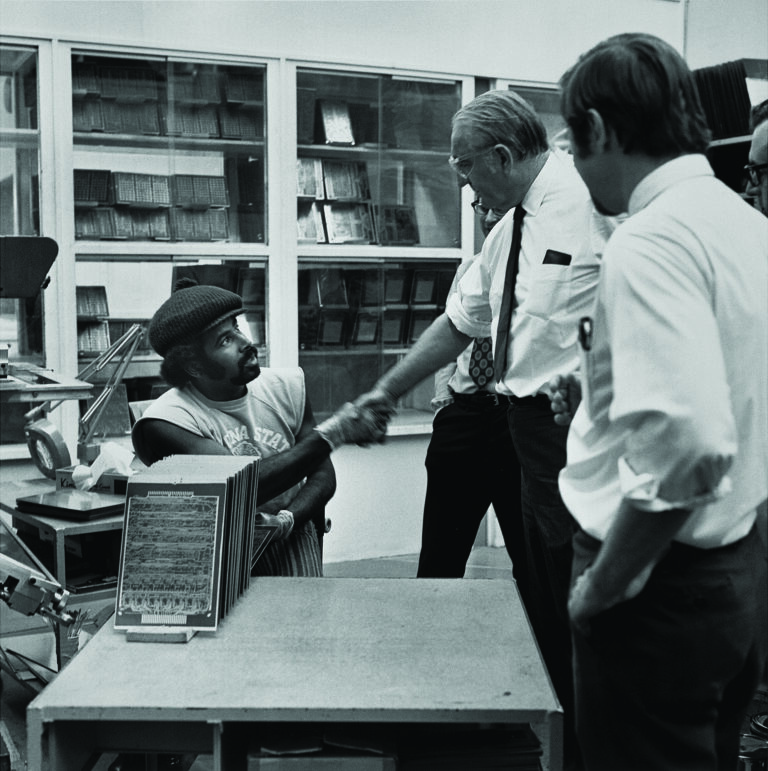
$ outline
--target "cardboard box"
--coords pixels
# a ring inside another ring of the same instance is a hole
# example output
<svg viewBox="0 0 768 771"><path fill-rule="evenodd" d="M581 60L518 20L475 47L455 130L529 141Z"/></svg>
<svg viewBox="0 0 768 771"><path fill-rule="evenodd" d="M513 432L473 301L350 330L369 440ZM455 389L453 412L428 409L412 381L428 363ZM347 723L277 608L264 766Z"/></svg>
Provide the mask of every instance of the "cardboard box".
<svg viewBox="0 0 768 771"><path fill-rule="evenodd" d="M105 493L125 496L128 476L112 472L105 472L90 490L94 492ZM72 476L75 466L69 466L56 470L56 490L75 489L75 485L72 480Z"/></svg>

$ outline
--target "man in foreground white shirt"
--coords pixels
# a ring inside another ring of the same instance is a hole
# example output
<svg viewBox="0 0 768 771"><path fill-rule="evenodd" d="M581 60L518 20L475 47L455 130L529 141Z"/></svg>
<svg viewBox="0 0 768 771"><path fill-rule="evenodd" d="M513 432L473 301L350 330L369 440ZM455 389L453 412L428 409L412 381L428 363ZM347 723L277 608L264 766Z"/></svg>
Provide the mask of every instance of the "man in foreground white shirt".
<svg viewBox="0 0 768 771"><path fill-rule="evenodd" d="M763 217L716 179L703 153L709 137L692 76L681 57L667 44L651 35L627 34L606 40L584 55L563 78L563 113L570 129L575 164L599 209L607 214L630 213L606 247L594 312L581 323L583 397L568 435L567 465L560 475L561 496L582 529L574 538L574 577L569 604L574 640L577 735L588 771L702 770L736 768L741 722L766 660L764 629L768 612L765 550L754 527L757 507L768 495L768 321L768 238Z"/></svg>

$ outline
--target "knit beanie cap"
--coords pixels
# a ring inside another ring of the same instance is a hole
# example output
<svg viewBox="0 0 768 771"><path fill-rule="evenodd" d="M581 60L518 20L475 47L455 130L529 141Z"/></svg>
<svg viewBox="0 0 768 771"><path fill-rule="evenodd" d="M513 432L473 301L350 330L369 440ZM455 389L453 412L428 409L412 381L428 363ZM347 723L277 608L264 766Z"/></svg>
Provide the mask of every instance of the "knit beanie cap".
<svg viewBox="0 0 768 771"><path fill-rule="evenodd" d="M150 322L148 333L150 344L159 355L164 357L173 346L190 342L204 332L231 317L238 315L244 311L241 296L217 286L199 285L189 279L181 279L176 285L175 290L156 312Z"/></svg>

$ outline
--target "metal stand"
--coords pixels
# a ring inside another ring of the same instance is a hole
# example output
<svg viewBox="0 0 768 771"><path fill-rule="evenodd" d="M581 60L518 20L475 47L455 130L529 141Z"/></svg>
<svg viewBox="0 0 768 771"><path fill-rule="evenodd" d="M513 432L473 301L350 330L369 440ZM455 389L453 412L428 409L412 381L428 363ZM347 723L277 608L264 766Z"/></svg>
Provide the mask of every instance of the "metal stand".
<svg viewBox="0 0 768 771"><path fill-rule="evenodd" d="M100 371L119 354L122 354L119 363L100 394L80 419L77 450L78 461L89 465L98 456L99 446L92 438L122 379L144 333L142 326L138 323L132 325L124 335L78 373L77 380L85 380L93 374ZM53 404L49 401L34 408L25 414L26 422L24 429L30 454L35 464L44 476L55 479L56 469L71 465L71 458L62 436L53 423L46 418L47 414L58 407L63 399Z"/></svg>

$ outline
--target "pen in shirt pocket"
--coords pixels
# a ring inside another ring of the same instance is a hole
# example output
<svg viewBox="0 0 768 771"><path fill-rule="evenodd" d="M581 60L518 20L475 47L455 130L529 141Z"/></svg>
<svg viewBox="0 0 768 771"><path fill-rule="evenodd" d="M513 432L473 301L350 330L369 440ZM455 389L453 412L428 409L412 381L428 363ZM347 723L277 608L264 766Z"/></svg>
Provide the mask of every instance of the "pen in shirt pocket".
<svg viewBox="0 0 768 771"><path fill-rule="evenodd" d="M592 393L591 384L594 374L593 368L594 364L593 357L591 353L593 332L593 322L591 317L585 316L580 319L578 327L580 370L581 376L580 376L582 396L582 403L590 416L594 414L592 400Z"/></svg>
<svg viewBox="0 0 768 771"><path fill-rule="evenodd" d="M581 348L586 351L590 351L592 346L593 326L592 317L585 316L581 318L579 322L578 337Z"/></svg>

